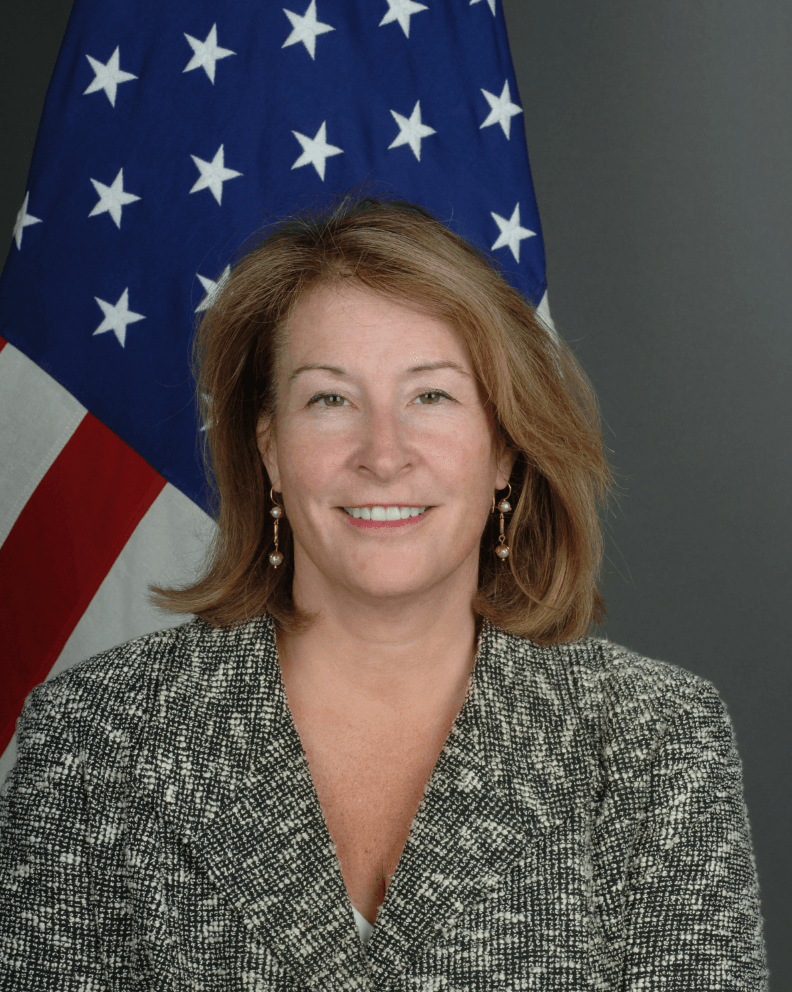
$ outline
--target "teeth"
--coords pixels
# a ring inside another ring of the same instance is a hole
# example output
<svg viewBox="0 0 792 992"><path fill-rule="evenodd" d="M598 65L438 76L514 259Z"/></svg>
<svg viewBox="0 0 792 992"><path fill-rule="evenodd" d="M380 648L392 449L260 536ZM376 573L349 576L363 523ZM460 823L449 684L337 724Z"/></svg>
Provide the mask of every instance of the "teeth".
<svg viewBox="0 0 792 992"><path fill-rule="evenodd" d="M426 511L427 507L413 507L407 506L401 507L366 506L362 507L343 507L345 511L353 518L378 521L393 521L421 515Z"/></svg>

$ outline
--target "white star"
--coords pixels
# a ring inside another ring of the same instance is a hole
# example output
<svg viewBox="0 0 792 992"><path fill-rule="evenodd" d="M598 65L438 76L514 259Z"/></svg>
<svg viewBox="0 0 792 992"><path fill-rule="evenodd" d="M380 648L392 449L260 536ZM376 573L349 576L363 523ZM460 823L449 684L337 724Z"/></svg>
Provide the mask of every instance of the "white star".
<svg viewBox="0 0 792 992"><path fill-rule="evenodd" d="M487 0L493 16L496 14L496 0ZM470 5L473 5L477 3L481 2L481 0L470 0Z"/></svg>
<svg viewBox="0 0 792 992"><path fill-rule="evenodd" d="M400 128L399 133L389 147L389 149L403 145L408 143L419 162L421 154L421 142L423 138L436 133L435 129L423 124L421 118L420 101L417 101L410 118L405 117L392 110L390 111Z"/></svg>
<svg viewBox="0 0 792 992"><path fill-rule="evenodd" d="M217 281L212 280L199 274L196 275L204 288L205 294L195 310L196 313L207 310L212 304L230 277L231 267L229 263L226 267Z"/></svg>
<svg viewBox="0 0 792 992"><path fill-rule="evenodd" d="M190 71L199 68L203 68L211 82L214 84L216 62L221 59L236 54L232 51L218 46L216 24L214 24L203 42L184 32L185 37L192 48L194 53L190 61L182 72Z"/></svg>
<svg viewBox="0 0 792 992"><path fill-rule="evenodd" d="M387 0L389 9L378 26L383 26L394 22L398 22L404 33L409 39L410 19L415 13L428 9L426 5L419 3L414 0Z"/></svg>
<svg viewBox="0 0 792 992"><path fill-rule="evenodd" d="M316 36L335 30L331 25L317 21L316 0L311 0L306 12L302 16L283 8L284 12L291 22L292 30L282 47L287 47L302 42L313 60L315 58Z"/></svg>
<svg viewBox="0 0 792 992"><path fill-rule="evenodd" d="M108 186L92 178L91 180L100 198L88 216L94 216L108 211L119 230L121 226L122 207L126 205L139 200L139 196L123 191L123 169L120 169L112 185Z"/></svg>
<svg viewBox="0 0 792 992"><path fill-rule="evenodd" d="M218 204L222 202L223 183L228 180L242 175L242 173L225 167L224 162L224 145L221 144L213 160L209 163L193 155L191 157L199 170L200 176L191 189L190 193L209 188Z"/></svg>
<svg viewBox="0 0 792 992"><path fill-rule="evenodd" d="M293 169L313 164L320 178L324 181L326 158L336 155L342 154L343 150L339 147L331 145L326 142L326 120L321 126L313 139L293 130L292 132L299 142L303 149L302 153L292 166Z"/></svg>
<svg viewBox="0 0 792 992"><path fill-rule="evenodd" d="M95 297L96 301L104 313L104 320L94 332L93 336L109 331L113 331L122 347L125 346L126 325L146 318L130 310L128 306L128 288L126 288L116 304L114 305Z"/></svg>
<svg viewBox="0 0 792 992"><path fill-rule="evenodd" d="M119 69L119 47L117 47L105 65L88 55L86 55L95 73L95 78L87 88L83 95L104 90L112 106L115 106L117 88L120 83L139 78L135 75Z"/></svg>
<svg viewBox="0 0 792 992"><path fill-rule="evenodd" d="M522 108L515 104L511 103L509 82L507 80L499 97L482 88L482 92L490 105L490 112L488 116L480 126L482 128L496 124L500 124L506 137L510 140L510 133L511 117L522 113Z"/></svg>
<svg viewBox="0 0 792 992"><path fill-rule="evenodd" d="M29 201L29 190L26 194L24 202L17 215L13 231L14 238L16 242L17 248L20 251L22 242L24 228L31 225L42 222L40 218L35 217L27 213L27 209Z"/></svg>
<svg viewBox="0 0 792 992"><path fill-rule="evenodd" d="M518 201L511 216L508 220L493 212L491 214L500 229L500 235L492 246L492 250L508 246L517 262L519 262L520 248L520 241L535 235L536 233L520 226L520 206Z"/></svg>

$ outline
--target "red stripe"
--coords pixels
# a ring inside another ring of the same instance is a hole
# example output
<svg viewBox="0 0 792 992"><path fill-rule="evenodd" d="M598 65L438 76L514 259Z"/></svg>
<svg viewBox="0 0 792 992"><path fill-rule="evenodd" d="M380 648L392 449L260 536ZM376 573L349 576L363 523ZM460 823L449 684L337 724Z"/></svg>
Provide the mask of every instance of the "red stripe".
<svg viewBox="0 0 792 992"><path fill-rule="evenodd" d="M6 340L1 337L0 338L0 353L6 344Z"/></svg>
<svg viewBox="0 0 792 992"><path fill-rule="evenodd" d="M71 633L138 524L165 485L165 479L123 441L88 412L28 501L0 550L0 638L3 660L3 690L0 694L0 753L6 748L14 732L24 699L33 687L45 680Z"/></svg>

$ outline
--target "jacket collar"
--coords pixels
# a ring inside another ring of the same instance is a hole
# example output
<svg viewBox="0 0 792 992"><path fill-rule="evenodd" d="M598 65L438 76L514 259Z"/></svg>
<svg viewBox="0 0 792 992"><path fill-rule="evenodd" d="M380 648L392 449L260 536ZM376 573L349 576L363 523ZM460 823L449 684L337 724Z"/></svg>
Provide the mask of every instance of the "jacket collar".
<svg viewBox="0 0 792 992"><path fill-rule="evenodd" d="M185 626L186 651L175 675L166 677L160 687L143 775L166 820L195 850L217 886L242 915L249 927L305 988L354 992L390 982L473 905L494 895L514 864L531 857L540 839L574 813L588 796L592 757L561 648L544 648L485 623L466 697L432 773L367 948L361 944L335 850L325 822L281 679L272 618L266 615L234 630L215 630L199 619Z"/></svg>

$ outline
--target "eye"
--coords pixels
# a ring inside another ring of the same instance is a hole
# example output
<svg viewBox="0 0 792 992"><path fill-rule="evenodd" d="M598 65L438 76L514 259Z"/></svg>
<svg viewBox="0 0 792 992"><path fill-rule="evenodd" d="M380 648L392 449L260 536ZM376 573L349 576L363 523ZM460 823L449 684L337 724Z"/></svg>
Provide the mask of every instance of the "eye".
<svg viewBox="0 0 792 992"><path fill-rule="evenodd" d="M322 404L326 407L331 408L341 407L347 402L346 399L338 394L322 393L318 393L310 399L308 405Z"/></svg>
<svg viewBox="0 0 792 992"><path fill-rule="evenodd" d="M421 394L416 398L415 402L419 402L423 405L437 405L441 399L453 399L446 393L439 390L434 390L430 391L427 391Z"/></svg>

